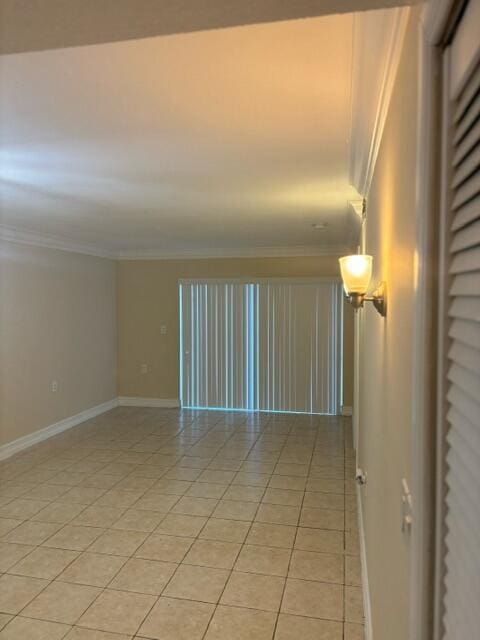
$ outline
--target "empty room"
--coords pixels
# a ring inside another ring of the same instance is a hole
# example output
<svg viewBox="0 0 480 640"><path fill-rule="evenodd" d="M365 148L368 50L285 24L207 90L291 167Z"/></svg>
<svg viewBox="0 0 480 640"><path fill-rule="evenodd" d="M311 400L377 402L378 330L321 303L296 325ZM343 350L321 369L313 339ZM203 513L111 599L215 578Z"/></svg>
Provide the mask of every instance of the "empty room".
<svg viewBox="0 0 480 640"><path fill-rule="evenodd" d="M163 0L1 0L0 5L0 640L379 640L474 640L480 637L480 113L480 0L285 0Z"/></svg>

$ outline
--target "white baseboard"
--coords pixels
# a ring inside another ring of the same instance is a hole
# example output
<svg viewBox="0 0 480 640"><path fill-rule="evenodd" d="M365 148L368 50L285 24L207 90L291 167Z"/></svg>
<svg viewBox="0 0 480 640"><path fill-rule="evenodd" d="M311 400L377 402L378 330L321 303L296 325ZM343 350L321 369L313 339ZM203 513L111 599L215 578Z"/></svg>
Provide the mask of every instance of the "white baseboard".
<svg viewBox="0 0 480 640"><path fill-rule="evenodd" d="M362 585L365 625L365 632L364 636L365 640L373 640L370 593L369 586L367 563L366 550L365 535L363 517L362 501L361 486L357 485L358 524L359 530L360 556L361 563Z"/></svg>
<svg viewBox="0 0 480 640"><path fill-rule="evenodd" d="M344 416L352 416L353 412L353 408L351 406L347 406L343 405L341 408L341 415Z"/></svg>
<svg viewBox="0 0 480 640"><path fill-rule="evenodd" d="M174 399L155 398L133 397L119 397L118 402L119 406L141 407L160 408L177 408L180 406L180 402L178 398Z"/></svg>
<svg viewBox="0 0 480 640"><path fill-rule="evenodd" d="M20 451L40 442L60 433L101 414L118 406L118 399L115 398L109 401L93 407L48 426L28 435L19 438L9 443L0 446L0 460L5 459Z"/></svg>

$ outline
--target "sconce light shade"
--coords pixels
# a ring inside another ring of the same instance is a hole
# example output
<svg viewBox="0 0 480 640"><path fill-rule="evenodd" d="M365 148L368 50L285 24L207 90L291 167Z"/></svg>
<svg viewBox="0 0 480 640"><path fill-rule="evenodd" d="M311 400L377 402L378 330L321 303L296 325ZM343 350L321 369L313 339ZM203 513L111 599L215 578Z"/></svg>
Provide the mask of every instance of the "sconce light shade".
<svg viewBox="0 0 480 640"><path fill-rule="evenodd" d="M342 278L346 294L348 295L355 294L365 295L368 289L372 275L372 266L373 258L369 255L349 255L339 259Z"/></svg>
<svg viewBox="0 0 480 640"><path fill-rule="evenodd" d="M356 254L343 257L339 259L341 274L346 295L349 301L356 310L363 307L365 301L372 302L378 312L385 317L387 308L386 295L386 286L383 281L372 294L368 297L367 292L372 275L373 258L369 255Z"/></svg>

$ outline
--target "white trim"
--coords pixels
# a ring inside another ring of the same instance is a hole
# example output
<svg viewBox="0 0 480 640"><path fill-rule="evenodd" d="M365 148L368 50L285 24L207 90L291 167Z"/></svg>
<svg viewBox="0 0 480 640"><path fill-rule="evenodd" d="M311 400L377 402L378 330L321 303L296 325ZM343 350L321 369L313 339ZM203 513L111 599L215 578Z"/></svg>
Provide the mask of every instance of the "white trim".
<svg viewBox="0 0 480 640"><path fill-rule="evenodd" d="M351 108L352 114L350 144L350 181L361 196L367 196L372 180L401 55L410 10L409 6L381 11L361 12L354 15L354 28L352 60L352 87ZM372 54L372 43L378 49L377 62L374 68L368 56Z"/></svg>
<svg viewBox="0 0 480 640"><path fill-rule="evenodd" d="M343 255L348 248L346 244L337 244L339 245L299 246L259 247L231 248L218 248L202 249L168 252L143 250L143 251L130 250L117 253L115 257L119 260L162 260L185 259L231 258L289 257L308 257L338 255Z"/></svg>
<svg viewBox="0 0 480 640"><path fill-rule="evenodd" d="M180 402L178 398L171 399L159 398L133 397L118 397L118 406L139 407L162 408L176 408L180 407Z"/></svg>
<svg viewBox="0 0 480 640"><path fill-rule="evenodd" d="M63 237L50 235L27 231L4 225L0 225L0 239L9 242L58 250L83 254L104 258L114 258L113 252L88 244L75 242Z"/></svg>
<svg viewBox="0 0 480 640"><path fill-rule="evenodd" d="M364 640L373 640L373 635L370 594L368 574L364 524L363 516L361 486L357 484L356 488L357 494L358 516L359 537L362 587L365 625L364 634Z"/></svg>
<svg viewBox="0 0 480 640"><path fill-rule="evenodd" d="M188 259L229 258L293 257L306 257L342 255L348 251L348 244L308 246L247 247L243 248L214 248L172 251L152 250L140 250L136 249L117 251L83 243L73 241L68 238L23 230L0 224L0 239L5 241L77 253L116 260L165 260Z"/></svg>
<svg viewBox="0 0 480 640"><path fill-rule="evenodd" d="M118 406L118 400L115 398L107 402L90 408L32 433L5 444L0 447L0 460L3 460L31 446L69 429Z"/></svg>
<svg viewBox="0 0 480 640"><path fill-rule="evenodd" d="M432 341L432 327L438 323L438 315L433 306L438 290L438 264L431 258L437 254L439 222L438 218L439 168L437 161L439 155L437 115L441 106L439 89L441 81L441 45L446 35L449 17L456 4L456 0L430 0L423 8L419 38L418 138L416 180L415 306L413 326L412 396L412 491L413 521L411 537L410 606L409 639L422 640L426 638L439 638L439 609L432 611L432 604L437 606L438 576L432 578L432 570L436 561L435 539L439 525L434 519L435 505L432 489L440 479L436 478L436 424L435 407L437 356L437 344Z"/></svg>
<svg viewBox="0 0 480 640"><path fill-rule="evenodd" d="M344 416L352 416L353 412L353 410L352 406L348 406L344 405L341 408L341 415Z"/></svg>
<svg viewBox="0 0 480 640"><path fill-rule="evenodd" d="M357 215L361 222L363 222L364 214L364 208L363 203L364 203L363 199L360 199L356 200L351 200L347 202L347 204L352 211Z"/></svg>
<svg viewBox="0 0 480 640"><path fill-rule="evenodd" d="M361 240L362 227L365 215L364 206L364 200L348 201L348 216L347 218L349 231L348 236L348 243L350 250L356 251Z"/></svg>
<svg viewBox="0 0 480 640"><path fill-rule="evenodd" d="M415 296L413 324L412 361L412 474L411 479L412 501L411 557L410 578L410 640L420 640L431 636L429 618L431 590L430 574L431 568L431 541L433 517L433 506L431 496L432 477L434 473L434 447L431 441L433 398L435 388L431 362L435 355L435 346L432 342L433 300L435 296L434 274L436 267L431 257L435 254L435 237L439 225L434 220L432 185L436 160L432 153L437 135L434 112L437 108L435 91L436 53L428 43L425 32L421 27L419 38L419 73L418 136L416 178L416 199Z"/></svg>

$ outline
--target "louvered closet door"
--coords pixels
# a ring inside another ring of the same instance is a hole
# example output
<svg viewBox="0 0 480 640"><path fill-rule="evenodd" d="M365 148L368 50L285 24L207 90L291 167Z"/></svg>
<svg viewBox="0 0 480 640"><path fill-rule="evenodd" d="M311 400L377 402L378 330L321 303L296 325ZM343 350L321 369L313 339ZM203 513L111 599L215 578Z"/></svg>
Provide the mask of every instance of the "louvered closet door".
<svg viewBox="0 0 480 640"><path fill-rule="evenodd" d="M447 142L444 190L446 205L446 250L445 267L449 280L445 301L445 350L444 383L445 413L444 417L445 443L444 475L445 481L444 532L443 638L450 640L472 640L480 637L480 0L469 3L451 44L445 52L446 95L444 117Z"/></svg>

